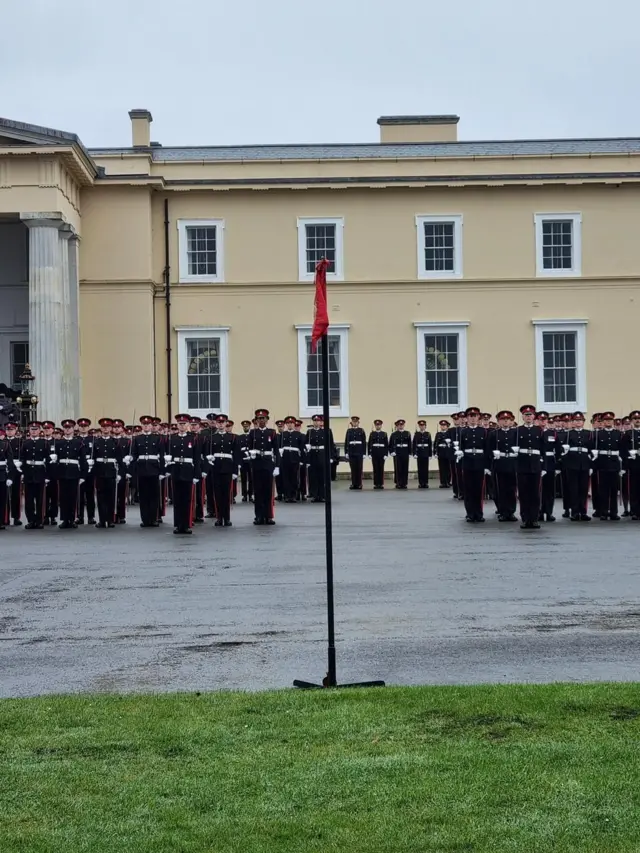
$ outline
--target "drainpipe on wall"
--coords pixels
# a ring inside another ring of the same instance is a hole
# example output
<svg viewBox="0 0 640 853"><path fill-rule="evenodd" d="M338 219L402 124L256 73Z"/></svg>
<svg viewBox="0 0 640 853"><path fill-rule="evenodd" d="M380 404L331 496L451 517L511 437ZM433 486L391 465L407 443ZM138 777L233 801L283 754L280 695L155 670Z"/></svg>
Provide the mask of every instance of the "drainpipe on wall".
<svg viewBox="0 0 640 853"><path fill-rule="evenodd" d="M169 202L167 197L164 201L164 231L165 253L164 279L165 287L165 310L166 332L166 359L167 381L167 422L171 424L172 416L172 358L171 335L171 293L170 270L169 241Z"/></svg>

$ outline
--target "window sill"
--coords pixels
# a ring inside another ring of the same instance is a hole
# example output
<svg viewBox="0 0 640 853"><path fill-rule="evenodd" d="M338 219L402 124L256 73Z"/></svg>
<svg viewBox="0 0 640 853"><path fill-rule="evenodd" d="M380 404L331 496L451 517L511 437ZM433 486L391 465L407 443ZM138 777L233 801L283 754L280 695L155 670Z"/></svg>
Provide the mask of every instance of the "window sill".
<svg viewBox="0 0 640 853"><path fill-rule="evenodd" d="M190 276L186 277L180 277L177 284L211 284L224 283L224 280L220 278L211 276Z"/></svg>
<svg viewBox="0 0 640 853"><path fill-rule="evenodd" d="M459 280L463 278L462 272L439 272L435 273L427 272L420 272L418 276L418 280L432 280L436 281L449 280Z"/></svg>

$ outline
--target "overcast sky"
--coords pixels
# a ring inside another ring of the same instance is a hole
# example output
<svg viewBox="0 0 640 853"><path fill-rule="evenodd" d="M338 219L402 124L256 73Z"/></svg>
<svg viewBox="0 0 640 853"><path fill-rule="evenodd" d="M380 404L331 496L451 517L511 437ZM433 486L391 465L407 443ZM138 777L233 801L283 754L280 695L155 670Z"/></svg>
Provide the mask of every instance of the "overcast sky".
<svg viewBox="0 0 640 853"><path fill-rule="evenodd" d="M0 116L76 132L88 147L130 145L129 108L148 108L153 114L152 138L166 145L377 141L379 114L458 113L460 139L483 139L580 136L640 136L639 82L640 78L640 0L294 0L4 0L0 22Z"/></svg>

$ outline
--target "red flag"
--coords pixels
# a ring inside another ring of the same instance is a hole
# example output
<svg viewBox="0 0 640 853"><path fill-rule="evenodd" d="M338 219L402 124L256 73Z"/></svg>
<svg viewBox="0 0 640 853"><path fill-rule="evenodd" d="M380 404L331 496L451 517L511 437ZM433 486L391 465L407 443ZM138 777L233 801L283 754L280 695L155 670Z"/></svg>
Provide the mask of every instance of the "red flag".
<svg viewBox="0 0 640 853"><path fill-rule="evenodd" d="M314 313L314 322L312 331L311 346L311 352L315 352L318 340L327 332L329 325L327 302L326 275L329 262L326 258L322 258L317 264L315 270L315 290Z"/></svg>

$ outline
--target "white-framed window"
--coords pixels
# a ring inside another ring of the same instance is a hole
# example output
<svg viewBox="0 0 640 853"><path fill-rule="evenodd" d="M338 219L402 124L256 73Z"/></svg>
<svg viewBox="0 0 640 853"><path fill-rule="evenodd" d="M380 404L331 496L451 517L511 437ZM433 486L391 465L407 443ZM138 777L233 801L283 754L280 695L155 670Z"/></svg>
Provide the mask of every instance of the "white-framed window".
<svg viewBox="0 0 640 853"><path fill-rule="evenodd" d="M543 277L581 276L581 231L582 217L580 213L534 213L536 252L536 276Z"/></svg>
<svg viewBox="0 0 640 853"><path fill-rule="evenodd" d="M307 418L316 413L323 413L323 397L321 355L322 342L318 342L315 353L311 352L312 325L300 325L296 327L298 338L299 411L299 417ZM328 331L329 357L329 381L330 417L349 417L349 395L348 324L331 324Z"/></svg>
<svg viewBox="0 0 640 853"><path fill-rule="evenodd" d="M228 337L229 327L192 327L176 327L178 350L178 394L180 411L203 417L212 412L229 414L229 376Z"/></svg>
<svg viewBox="0 0 640 853"><path fill-rule="evenodd" d="M449 415L453 411L467 408L467 321L458 322L414 323L417 334L418 412L419 415Z"/></svg>
<svg viewBox="0 0 640 853"><path fill-rule="evenodd" d="M29 345L28 340L11 341L10 344L11 387L18 391L21 387L20 376L24 371L26 366L29 362Z"/></svg>
<svg viewBox="0 0 640 853"><path fill-rule="evenodd" d="M462 215L456 214L448 215L416 215L418 262L418 278L425 279L462 278L463 256L462 239L463 219Z"/></svg>
<svg viewBox="0 0 640 853"><path fill-rule="evenodd" d="M340 217L322 218L299 217L297 221L298 241L299 281L314 281L316 264L324 257L330 262L327 272L327 280L344 280L343 243L344 219Z"/></svg>
<svg viewBox="0 0 640 853"><path fill-rule="evenodd" d="M537 407L553 413L587 409L586 378L586 332L587 320L533 320L535 331Z"/></svg>
<svg viewBox="0 0 640 853"><path fill-rule="evenodd" d="M179 219L177 223L179 239L179 283L212 283L224 281L224 219L203 219L193 220Z"/></svg>

